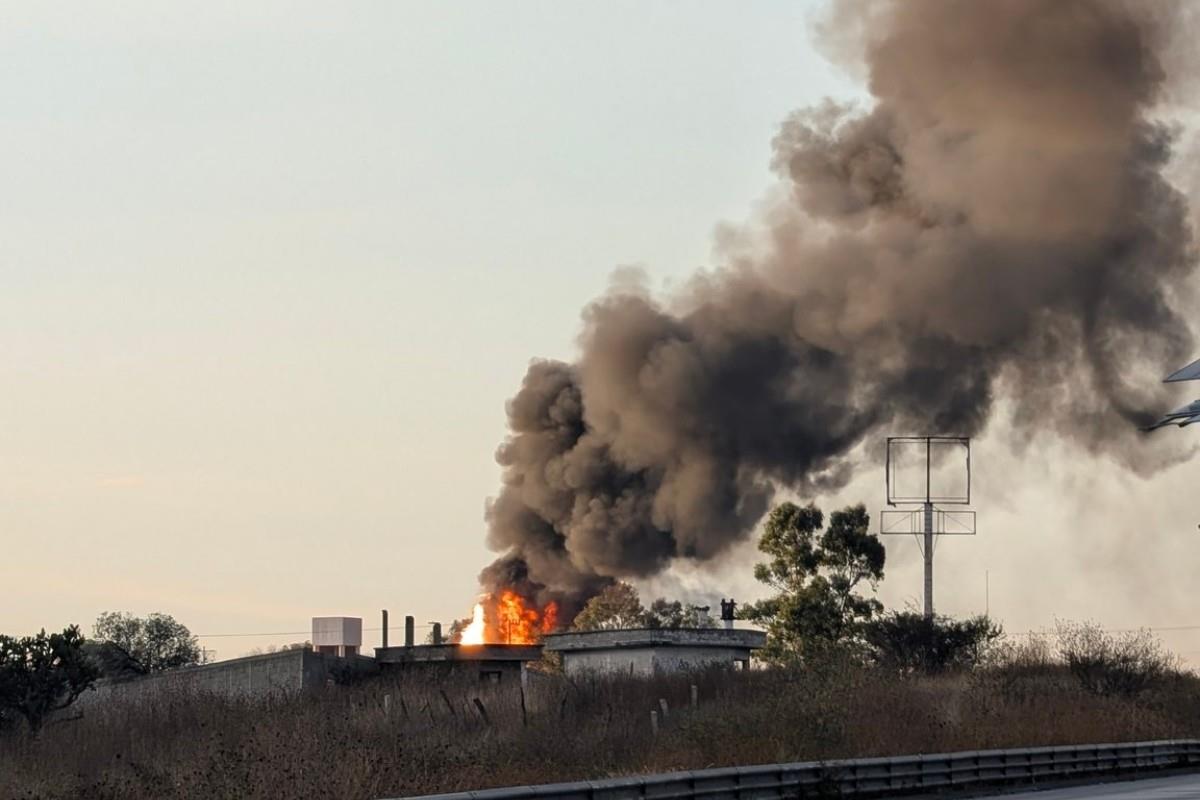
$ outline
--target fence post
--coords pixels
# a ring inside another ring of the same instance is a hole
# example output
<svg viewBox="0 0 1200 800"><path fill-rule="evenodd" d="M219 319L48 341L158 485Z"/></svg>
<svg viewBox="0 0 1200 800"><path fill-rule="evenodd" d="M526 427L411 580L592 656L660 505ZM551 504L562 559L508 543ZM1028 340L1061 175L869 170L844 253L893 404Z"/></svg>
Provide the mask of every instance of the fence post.
<svg viewBox="0 0 1200 800"><path fill-rule="evenodd" d="M444 689L439 689L439 692L447 708L451 715L456 717L457 715L453 706L449 698Z"/></svg>
<svg viewBox="0 0 1200 800"><path fill-rule="evenodd" d="M695 710L698 705L698 689L697 685L693 684L690 687L690 704L692 709Z"/></svg>
<svg viewBox="0 0 1200 800"><path fill-rule="evenodd" d="M659 716L657 711L653 710L650 713L650 717L652 736L657 737L659 730Z"/></svg>

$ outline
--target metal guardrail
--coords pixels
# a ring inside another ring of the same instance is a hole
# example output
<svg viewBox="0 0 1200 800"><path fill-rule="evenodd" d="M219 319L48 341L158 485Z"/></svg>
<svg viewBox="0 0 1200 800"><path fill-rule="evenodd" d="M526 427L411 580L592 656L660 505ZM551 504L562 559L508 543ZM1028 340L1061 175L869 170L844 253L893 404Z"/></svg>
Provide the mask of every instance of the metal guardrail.
<svg viewBox="0 0 1200 800"><path fill-rule="evenodd" d="M1087 779L1163 769L1200 768L1200 739L958 752L942 754L824 761L710 769L579 782L513 787L425 796L411 800L712 800L780 800L787 798L856 797L955 791L1029 783Z"/></svg>

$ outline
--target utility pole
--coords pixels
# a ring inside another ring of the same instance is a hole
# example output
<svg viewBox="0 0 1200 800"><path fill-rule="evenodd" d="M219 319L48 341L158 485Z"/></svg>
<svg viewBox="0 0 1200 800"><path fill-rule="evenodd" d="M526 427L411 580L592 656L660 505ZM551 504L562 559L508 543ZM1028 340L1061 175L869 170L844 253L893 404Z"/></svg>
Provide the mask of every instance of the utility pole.
<svg viewBox="0 0 1200 800"><path fill-rule="evenodd" d="M933 597L933 549L934 545L933 518L933 504L927 501L924 505L924 590L924 616L926 620L932 620L934 616Z"/></svg>
<svg viewBox="0 0 1200 800"><path fill-rule="evenodd" d="M924 556L924 616L927 621L932 621L934 616L933 599L933 551L934 547L933 530L933 507L931 489L932 451L932 440L926 438L926 496L923 508Z"/></svg>

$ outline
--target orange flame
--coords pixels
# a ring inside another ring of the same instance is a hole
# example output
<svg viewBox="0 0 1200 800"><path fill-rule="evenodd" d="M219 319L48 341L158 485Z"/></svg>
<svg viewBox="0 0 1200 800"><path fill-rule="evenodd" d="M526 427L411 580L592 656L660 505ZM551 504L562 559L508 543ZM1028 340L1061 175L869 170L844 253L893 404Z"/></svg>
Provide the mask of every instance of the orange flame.
<svg viewBox="0 0 1200 800"><path fill-rule="evenodd" d="M552 632L557 628L558 608L558 604L552 601L543 608L541 629L543 634Z"/></svg>
<svg viewBox="0 0 1200 800"><path fill-rule="evenodd" d="M528 605L523 597L510 589L504 589L475 605L471 623L462 632L458 642L463 645L498 644L526 645L539 643L543 634L553 631L557 627L558 608L556 603L550 602L540 611L534 606Z"/></svg>
<svg viewBox="0 0 1200 800"><path fill-rule="evenodd" d="M480 603L476 603L473 609L473 614L471 623L462 630L460 637L460 643L468 645L479 645L485 643L486 629L484 606Z"/></svg>

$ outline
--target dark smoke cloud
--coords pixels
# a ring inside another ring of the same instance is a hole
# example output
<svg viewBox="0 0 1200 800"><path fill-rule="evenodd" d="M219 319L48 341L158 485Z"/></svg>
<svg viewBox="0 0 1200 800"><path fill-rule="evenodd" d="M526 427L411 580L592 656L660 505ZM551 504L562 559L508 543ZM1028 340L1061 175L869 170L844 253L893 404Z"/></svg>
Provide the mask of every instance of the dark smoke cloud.
<svg viewBox="0 0 1200 800"><path fill-rule="evenodd" d="M511 434L498 451L504 486L488 507L489 545L505 554L480 576L485 588L517 584L528 596L577 604L613 578L649 576L676 559L711 560L751 533L779 487L808 495L842 486L867 439L895 433L977 434L1002 398L1011 410L1019 443L1049 432L1145 474L1180 456L1159 438L1150 447L1135 431L1167 403L1157 380L1193 356L1191 332L1176 311L1196 264L1185 198L1162 177L1171 153L1172 131L1150 117L1166 81L1159 55L1173 20L1169 6L1062 0L926 1L843 5L835 12L826 43L865 65L874 104L863 112L831 103L794 114L775 137L773 166L789 189L757 229L729 239L725 265L665 302L635 288L616 288L586 309L577 362L535 361L508 409Z"/></svg>

